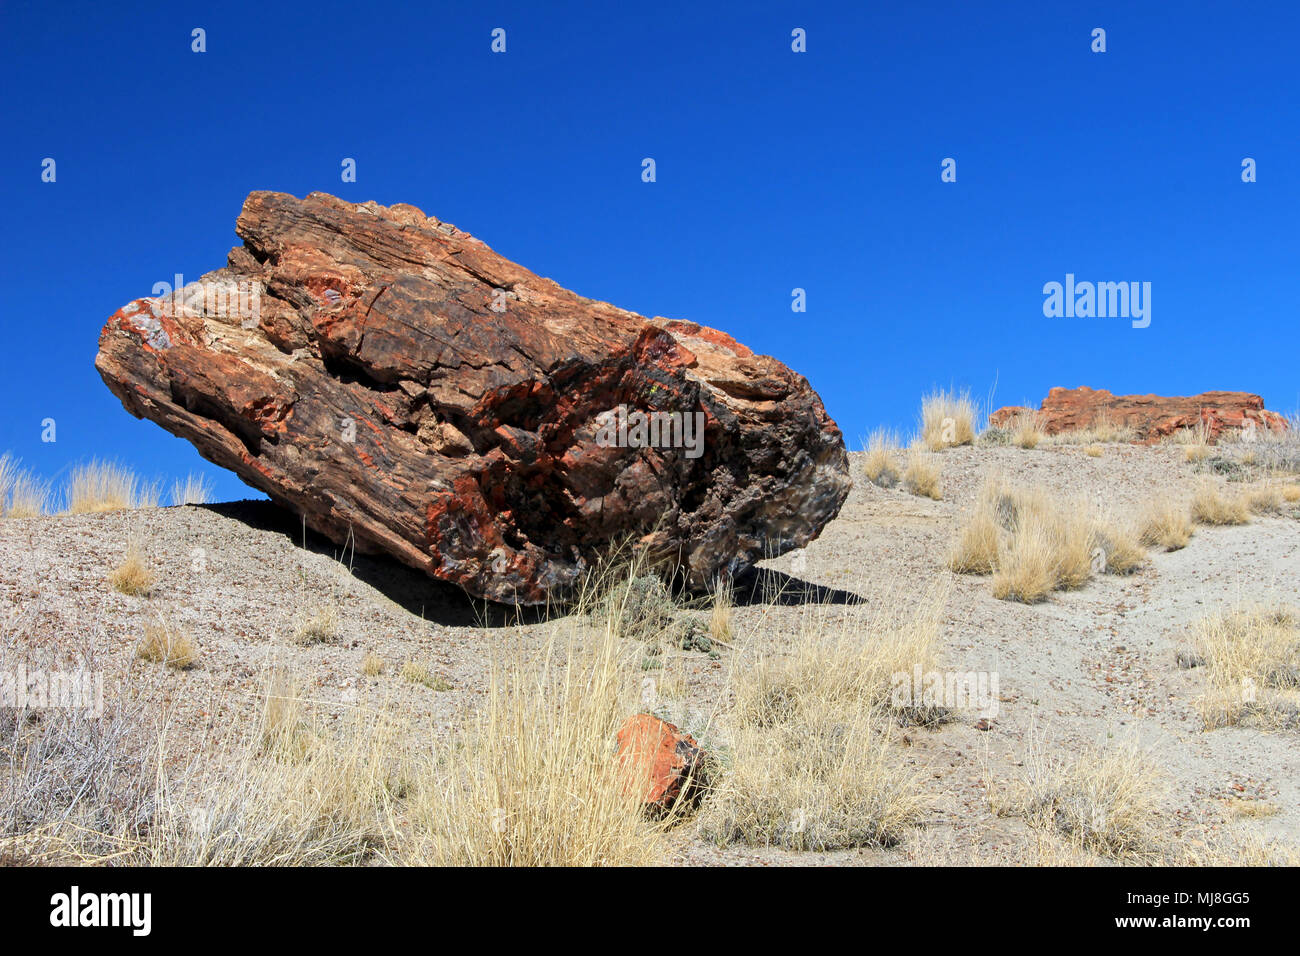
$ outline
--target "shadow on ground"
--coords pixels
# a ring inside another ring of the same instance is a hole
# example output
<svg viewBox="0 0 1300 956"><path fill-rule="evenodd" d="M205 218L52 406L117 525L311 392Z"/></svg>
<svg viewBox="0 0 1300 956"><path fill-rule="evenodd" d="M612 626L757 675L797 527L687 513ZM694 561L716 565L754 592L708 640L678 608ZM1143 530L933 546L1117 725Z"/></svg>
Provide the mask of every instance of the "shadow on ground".
<svg viewBox="0 0 1300 956"><path fill-rule="evenodd" d="M769 568L755 567L737 576L734 583L733 602L738 606L772 605L791 606L810 604L823 604L846 605L867 603L862 597L850 591L824 587Z"/></svg>
<svg viewBox="0 0 1300 956"><path fill-rule="evenodd" d="M473 599L456 586L436 580L384 554L355 554L305 526L299 516L269 500L245 500L196 506L260 530L285 535L295 546L348 564L354 576L412 614L447 627L483 627L496 628L535 623L567 614L565 607L516 607ZM751 568L736 578L733 600L737 606L827 604L843 605L864 603L862 598L852 592L820 586L770 568Z"/></svg>
<svg viewBox="0 0 1300 956"><path fill-rule="evenodd" d="M242 500L196 506L242 523L251 528L285 535L296 546L350 565L353 576L376 590L412 614L434 623L450 627L506 627L545 620L549 614L546 608L521 608L473 599L456 586L436 580L384 554L344 553L343 547L306 527L298 516L268 500Z"/></svg>

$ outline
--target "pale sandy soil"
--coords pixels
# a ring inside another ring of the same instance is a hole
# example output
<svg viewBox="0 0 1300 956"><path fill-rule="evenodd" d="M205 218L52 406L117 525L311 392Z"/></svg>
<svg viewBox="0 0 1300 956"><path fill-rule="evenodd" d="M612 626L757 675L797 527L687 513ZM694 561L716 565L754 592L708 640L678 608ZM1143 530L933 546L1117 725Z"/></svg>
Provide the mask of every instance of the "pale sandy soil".
<svg viewBox="0 0 1300 956"><path fill-rule="evenodd" d="M1204 732L1194 706L1205 675L1175 666L1193 621L1244 600L1300 604L1300 519L1257 516L1245 527L1202 528L1180 553L1153 553L1149 565L1130 577L1100 576L1078 592L1054 594L1045 604L1027 606L993 599L987 578L951 575L943 565L947 549L987 470L998 468L1014 482L1038 482L1062 494L1087 496L1123 516L1155 495L1189 498L1196 477L1179 448L1108 446L1100 459L1070 447L1038 449L971 447L943 451L943 501L870 486L857 472L862 456L853 455L856 486L841 514L806 551L806 567L792 577L790 555L769 562L769 580L832 598L853 595L875 605L904 600L939 579L949 586L940 661L946 669L998 672L1002 699L990 731L977 730L972 712L937 730L909 730L905 760L921 770L932 806L920 828L897 848L816 854L707 844L686 824L670 835L671 857L682 862L719 864L902 864L1043 861L1041 839L1018 819L991 813L985 783L1003 786L1019 775L1031 730L1054 752L1071 755L1088 744L1133 739L1148 747L1174 784L1166 821L1176 836L1251 829L1294 845L1300 836L1300 734L1232 728ZM106 673L107 696L141 703L143 715L174 711L170 733L194 745L253 718L266 666L277 661L299 676L319 713L336 720L359 704L389 706L440 735L485 694L489 658L517 643L534 656L545 646L548 623L482 622L483 608L389 560L360 556L336 560L337 548L308 533L268 503L246 503L0 521L0 625L8 655L44 664L90 651ZM714 660L699 652L679 652L669 669L684 681L677 705L687 730L707 731L737 652L781 651L799 627L800 607L750 600L734 609L735 649ZM187 622L200 646L200 666L178 673L133 659L146 619L160 613ZM142 540L159 582L150 598L124 597L106 583L132 534ZM301 648L288 640L297 610L323 602L341 611L340 640ZM440 692L401 681L396 672L408 658L422 661L451 686ZM1271 817L1245 820L1231 808L1243 801L1265 801L1278 809ZM386 674L361 677L361 660L369 650L385 659Z"/></svg>

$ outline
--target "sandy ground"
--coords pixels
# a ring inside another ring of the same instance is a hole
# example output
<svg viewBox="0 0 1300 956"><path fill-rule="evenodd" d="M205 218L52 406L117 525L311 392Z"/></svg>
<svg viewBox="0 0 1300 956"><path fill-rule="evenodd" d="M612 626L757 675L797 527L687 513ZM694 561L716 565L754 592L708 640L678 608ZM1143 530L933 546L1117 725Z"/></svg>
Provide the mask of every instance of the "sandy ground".
<svg viewBox="0 0 1300 956"><path fill-rule="evenodd" d="M932 808L916 834L897 848L816 854L707 844L683 826L671 835L672 856L683 863L770 864L1036 862L1038 839L1020 820L991 813L985 783L1001 786L1019 775L1031 734L1056 753L1076 753L1087 744L1134 739L1149 749L1175 785L1167 809L1171 828L1190 832L1249 827L1293 845L1300 839L1300 734L1242 729L1203 730L1194 706L1205 676L1174 663L1195 620L1240 602L1275 601L1300 605L1300 519L1256 516L1246 527L1199 528L1189 547L1176 553L1153 553L1149 565L1131 576L1100 576L1083 588L1032 607L994 599L987 579L950 574L944 556L986 473L996 468L1014 482L1037 482L1063 495L1083 496L1122 516L1156 495L1189 498L1196 476L1178 447L1108 446L1098 459L1069 446L1031 450L979 446L943 451L943 501L875 487L860 477L861 455L852 456L856 485L841 514L798 559L788 555L765 564L766 580L834 601L850 596L875 604L903 600L939 580L949 587L940 660L946 669L998 672L1001 700L990 730L976 730L977 714L966 712L938 730L910 730L906 761L922 771ZM238 503L0 521L0 631L11 653L48 664L89 650L106 673L107 695L174 709L177 734L215 735L253 715L266 666L277 661L298 675L321 713L338 720L356 703L381 701L441 735L485 693L490 657L512 642L540 654L550 624L505 622L459 594L386 559L345 555L266 502ZM178 673L133 659L146 620L159 613L187 623L201 648L200 666ZM752 598L734 610L736 647L779 650L797 632L802 608ZM724 695L733 650L716 660L697 652L677 653L672 666L685 683L686 710L701 716ZM131 536L141 539L159 582L149 599L121 595L106 582ZM342 614L338 641L301 647L289 642L296 615L321 603L335 604ZM451 687L440 691L402 681L396 672L410 658L424 663ZM1243 801L1264 801L1278 811L1261 819L1243 819L1232 808ZM386 673L364 678L359 668L367 651L384 658Z"/></svg>

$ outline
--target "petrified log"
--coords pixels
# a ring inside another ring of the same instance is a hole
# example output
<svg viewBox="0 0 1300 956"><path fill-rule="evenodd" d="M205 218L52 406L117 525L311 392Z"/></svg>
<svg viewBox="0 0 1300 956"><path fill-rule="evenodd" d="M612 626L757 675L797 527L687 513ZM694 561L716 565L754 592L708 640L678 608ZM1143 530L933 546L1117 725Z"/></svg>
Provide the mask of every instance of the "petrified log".
<svg viewBox="0 0 1300 956"><path fill-rule="evenodd" d="M727 334L689 322L649 318L578 296L497 255L479 240L408 205L353 204L318 192L303 198L256 191L246 201L235 230L245 243L230 252L227 266L167 296L134 300L107 319L95 366L127 410L191 441L205 458L234 472L337 542L352 534L360 550L382 551L483 598L532 605L560 595L608 543L628 534L675 566L695 588L811 541L838 512L850 486L843 438L806 379L771 357L756 355Z"/></svg>
<svg viewBox="0 0 1300 956"><path fill-rule="evenodd" d="M1050 389L1039 410L1038 427L1046 433L1051 434L1089 428L1104 420L1133 429L1137 440L1150 442L1172 434L1182 428L1205 426L1210 440L1216 440L1225 429L1285 431L1288 426L1283 416L1265 409L1263 399L1257 394L1231 391L1211 391L1192 396L1114 395L1107 390L1084 387L1069 389L1057 386ZM1024 408L1020 406L1009 406L997 410L989 417L992 427L1007 427Z"/></svg>

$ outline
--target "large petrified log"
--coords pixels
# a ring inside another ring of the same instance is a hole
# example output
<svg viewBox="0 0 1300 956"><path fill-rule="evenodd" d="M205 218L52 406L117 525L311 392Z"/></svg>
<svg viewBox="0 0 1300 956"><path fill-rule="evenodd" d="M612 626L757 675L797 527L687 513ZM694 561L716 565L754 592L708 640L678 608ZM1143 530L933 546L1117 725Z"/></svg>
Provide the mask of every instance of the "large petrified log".
<svg viewBox="0 0 1300 956"><path fill-rule="evenodd" d="M1085 429L1104 421L1131 428L1139 441L1153 441L1170 435L1182 428L1204 426L1211 440L1216 440L1224 429L1285 431L1288 426L1283 416L1265 409L1263 399L1257 394L1229 391L1211 391L1192 396L1115 395L1106 390L1083 387L1068 389L1060 386L1051 388L1039 409L1039 427L1048 434ZM1025 408L1021 406L1008 406L991 413L990 426L1007 427Z"/></svg>
<svg viewBox="0 0 1300 956"><path fill-rule="evenodd" d="M842 435L805 379L771 357L756 355L728 335L690 322L645 317L575 295L492 252L484 243L407 205L354 204L317 192L302 200L282 193L251 193L235 227L245 244L230 251L227 267L167 296L134 300L107 319L95 366L128 411L191 441L203 455L304 516L310 526L340 542L351 532L362 550L381 550L479 597L531 605L562 593L608 542L630 533L699 588L762 559L807 544L838 511L850 486Z"/></svg>

